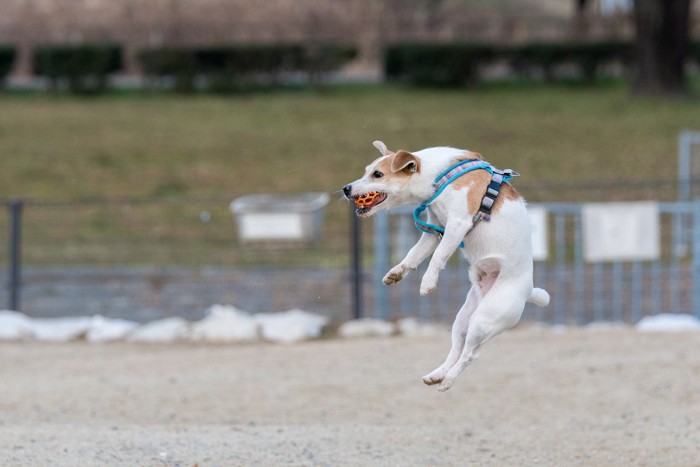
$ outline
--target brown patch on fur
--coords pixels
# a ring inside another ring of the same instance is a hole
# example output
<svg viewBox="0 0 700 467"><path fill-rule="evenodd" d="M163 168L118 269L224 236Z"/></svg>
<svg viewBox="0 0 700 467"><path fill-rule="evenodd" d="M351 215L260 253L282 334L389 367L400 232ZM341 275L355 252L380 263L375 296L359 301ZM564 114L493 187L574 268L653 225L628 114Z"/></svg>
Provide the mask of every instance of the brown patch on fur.
<svg viewBox="0 0 700 467"><path fill-rule="evenodd" d="M466 151L465 153L461 155L454 158L454 163L455 163L466 160L476 159L483 160L483 158L481 154L476 152Z"/></svg>
<svg viewBox="0 0 700 467"><path fill-rule="evenodd" d="M502 188L498 198L501 199L506 199L514 201L520 199L521 196L514 187L507 182L502 184Z"/></svg>
<svg viewBox="0 0 700 467"><path fill-rule="evenodd" d="M456 179L452 184L456 190L468 188L467 199L468 212L471 216L475 215L481 206L481 202L488 186L491 181L491 174L485 170L474 170ZM497 213L505 200L518 200L521 196L508 182L502 184L500 192L492 209L492 213Z"/></svg>

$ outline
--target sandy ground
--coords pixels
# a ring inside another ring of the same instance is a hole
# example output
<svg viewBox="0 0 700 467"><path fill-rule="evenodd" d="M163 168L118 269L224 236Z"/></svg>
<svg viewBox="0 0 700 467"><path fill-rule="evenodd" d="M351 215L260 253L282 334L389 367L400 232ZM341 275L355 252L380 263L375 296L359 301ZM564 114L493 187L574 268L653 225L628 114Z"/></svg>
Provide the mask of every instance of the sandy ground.
<svg viewBox="0 0 700 467"><path fill-rule="evenodd" d="M291 346L265 344L225 346L105 344L0 344L0 466L57 466L122 465L126 466L391 465L616 465L683 466L700 465L700 333L645 334L630 330L572 330L564 332L527 328L513 330L493 340L482 351L481 358L444 394L422 384L420 377L441 362L448 348L448 335L433 337L319 341Z"/></svg>

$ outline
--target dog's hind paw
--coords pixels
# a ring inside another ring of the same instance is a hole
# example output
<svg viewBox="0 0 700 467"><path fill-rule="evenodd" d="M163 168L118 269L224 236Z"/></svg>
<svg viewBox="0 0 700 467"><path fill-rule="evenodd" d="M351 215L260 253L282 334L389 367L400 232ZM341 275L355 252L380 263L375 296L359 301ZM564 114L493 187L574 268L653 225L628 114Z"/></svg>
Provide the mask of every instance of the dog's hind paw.
<svg viewBox="0 0 700 467"><path fill-rule="evenodd" d="M440 392L444 392L448 390L452 387L454 380L450 379L444 379L438 388L439 393Z"/></svg>
<svg viewBox="0 0 700 467"><path fill-rule="evenodd" d="M425 385L434 385L442 382L445 376L445 371L441 368L439 368L426 375L422 379Z"/></svg>

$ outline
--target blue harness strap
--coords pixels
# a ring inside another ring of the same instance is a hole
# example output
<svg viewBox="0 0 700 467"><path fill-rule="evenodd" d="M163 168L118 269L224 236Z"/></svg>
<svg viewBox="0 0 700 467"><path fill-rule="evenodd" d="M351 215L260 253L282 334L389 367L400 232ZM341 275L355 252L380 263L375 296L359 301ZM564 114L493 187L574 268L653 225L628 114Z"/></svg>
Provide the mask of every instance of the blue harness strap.
<svg viewBox="0 0 700 467"><path fill-rule="evenodd" d="M492 178L481 201L479 209L473 218L474 225L483 220L490 221L491 217L491 211L500 192L503 183L519 175L510 169L500 171L487 162L477 159L469 159L458 163L450 167L439 175L435 180L433 184L434 191L433 195L414 210L413 216L416 227L423 232L440 236L444 235L444 228L427 222L421 219L421 215L428 207L444 190L450 183L469 172L476 170L485 170L490 173ZM463 247L463 243L459 246Z"/></svg>

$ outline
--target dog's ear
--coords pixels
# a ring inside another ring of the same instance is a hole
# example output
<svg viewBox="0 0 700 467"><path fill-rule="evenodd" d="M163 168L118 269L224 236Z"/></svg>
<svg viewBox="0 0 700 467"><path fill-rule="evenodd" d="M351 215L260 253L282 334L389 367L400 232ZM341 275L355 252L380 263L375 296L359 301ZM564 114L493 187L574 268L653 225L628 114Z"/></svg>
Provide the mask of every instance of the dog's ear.
<svg viewBox="0 0 700 467"><path fill-rule="evenodd" d="M406 171L412 173L418 172L420 169L420 160L414 155L409 152L403 150L399 150L395 155L392 160L391 169L394 174L400 171Z"/></svg>
<svg viewBox="0 0 700 467"><path fill-rule="evenodd" d="M378 140L373 142L373 144L380 152L383 156L391 155L390 154L390 152L384 142Z"/></svg>

